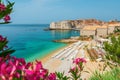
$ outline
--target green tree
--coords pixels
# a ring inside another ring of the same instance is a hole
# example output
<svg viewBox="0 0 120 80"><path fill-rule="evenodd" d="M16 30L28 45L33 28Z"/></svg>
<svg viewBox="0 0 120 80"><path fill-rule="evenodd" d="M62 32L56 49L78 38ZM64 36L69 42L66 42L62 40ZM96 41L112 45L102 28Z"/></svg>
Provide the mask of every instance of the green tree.
<svg viewBox="0 0 120 80"><path fill-rule="evenodd" d="M120 63L120 36L117 37L113 36L111 38L111 42L105 42L104 44L104 48L107 53L106 58L113 61L114 62Z"/></svg>

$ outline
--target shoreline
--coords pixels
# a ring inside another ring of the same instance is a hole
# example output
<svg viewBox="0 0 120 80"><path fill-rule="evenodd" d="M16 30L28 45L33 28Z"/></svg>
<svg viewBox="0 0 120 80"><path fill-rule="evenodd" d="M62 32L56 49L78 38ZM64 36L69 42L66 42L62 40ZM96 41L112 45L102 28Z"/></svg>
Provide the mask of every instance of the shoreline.
<svg viewBox="0 0 120 80"><path fill-rule="evenodd" d="M66 46L62 47L51 52L43 57L42 57L36 60L43 62L41 63L44 64L49 60L50 60L51 57L61 50L69 46L70 45L72 44L70 43L71 44L66 44ZM35 62L34 60L33 63Z"/></svg>

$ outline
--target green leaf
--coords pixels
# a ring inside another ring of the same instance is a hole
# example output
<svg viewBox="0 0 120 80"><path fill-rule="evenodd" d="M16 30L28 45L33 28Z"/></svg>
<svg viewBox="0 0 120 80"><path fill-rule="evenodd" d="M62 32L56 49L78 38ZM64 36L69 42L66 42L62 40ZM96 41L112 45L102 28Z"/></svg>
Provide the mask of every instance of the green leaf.
<svg viewBox="0 0 120 80"><path fill-rule="evenodd" d="M55 72L57 76L58 80L68 80L70 77L65 76L63 71L62 73L60 72Z"/></svg>
<svg viewBox="0 0 120 80"><path fill-rule="evenodd" d="M5 47L8 42L9 41L4 41L0 42L0 51L2 51L4 47Z"/></svg>
<svg viewBox="0 0 120 80"><path fill-rule="evenodd" d="M8 50L4 50L4 51L0 53L0 57L6 57L8 55L13 54L11 53L15 52L15 50L7 49Z"/></svg>

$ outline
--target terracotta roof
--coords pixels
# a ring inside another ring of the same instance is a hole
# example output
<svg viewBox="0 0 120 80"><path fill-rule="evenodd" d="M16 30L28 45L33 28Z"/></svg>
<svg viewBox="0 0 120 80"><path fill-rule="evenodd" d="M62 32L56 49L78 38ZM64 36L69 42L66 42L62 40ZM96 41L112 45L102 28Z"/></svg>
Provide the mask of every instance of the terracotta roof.
<svg viewBox="0 0 120 80"><path fill-rule="evenodd" d="M120 26L120 23L116 23L118 24L110 24L108 25L109 27L114 26L112 27L119 26Z"/></svg>
<svg viewBox="0 0 120 80"><path fill-rule="evenodd" d="M95 29L99 26L86 26L82 29L85 30L97 30Z"/></svg>
<svg viewBox="0 0 120 80"><path fill-rule="evenodd" d="M104 26L106 25L98 27L99 28L107 28L109 26Z"/></svg>

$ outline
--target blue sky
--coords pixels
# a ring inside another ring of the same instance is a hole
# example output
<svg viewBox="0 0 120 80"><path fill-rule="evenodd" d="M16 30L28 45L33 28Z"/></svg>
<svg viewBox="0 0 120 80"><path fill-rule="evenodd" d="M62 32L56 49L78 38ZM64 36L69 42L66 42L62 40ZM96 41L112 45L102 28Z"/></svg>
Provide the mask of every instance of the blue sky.
<svg viewBox="0 0 120 80"><path fill-rule="evenodd" d="M120 9L119 11L120 5L120 0L9 0L11 1L15 1L14 10L14 11L11 16L13 24L43 24L50 23L54 21L68 20L75 19L82 19L95 18L100 20L104 20L107 21L112 19L116 19L120 20Z"/></svg>

